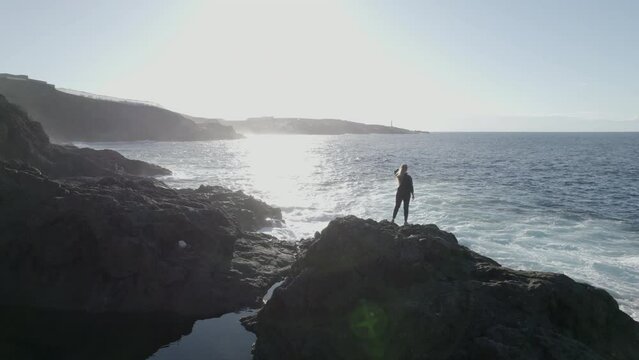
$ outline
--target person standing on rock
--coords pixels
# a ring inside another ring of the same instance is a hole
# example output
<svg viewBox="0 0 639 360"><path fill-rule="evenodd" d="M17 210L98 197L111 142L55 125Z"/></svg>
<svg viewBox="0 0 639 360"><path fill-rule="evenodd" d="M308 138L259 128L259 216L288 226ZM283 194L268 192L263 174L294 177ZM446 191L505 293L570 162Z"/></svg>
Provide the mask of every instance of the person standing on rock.
<svg viewBox="0 0 639 360"><path fill-rule="evenodd" d="M396 215L402 202L403 202L404 214L404 224L406 226L409 212L409 204L412 196L413 201L414 199L414 191L412 178L407 172L408 167L406 164L402 164L399 168L394 171L394 173L398 182L398 186L396 194L396 200L395 207L393 213L392 222L395 222Z"/></svg>

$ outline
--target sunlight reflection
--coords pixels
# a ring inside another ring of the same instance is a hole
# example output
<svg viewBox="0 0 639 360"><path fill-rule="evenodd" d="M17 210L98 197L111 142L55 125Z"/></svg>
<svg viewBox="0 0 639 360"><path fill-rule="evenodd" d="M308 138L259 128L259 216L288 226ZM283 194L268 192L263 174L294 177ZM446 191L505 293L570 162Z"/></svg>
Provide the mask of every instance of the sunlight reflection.
<svg viewBox="0 0 639 360"><path fill-rule="evenodd" d="M305 190L311 182L310 177L321 165L320 157L313 149L321 145L325 138L301 135L294 136L288 135L256 135L245 139L242 145L242 149L250 180L256 188L267 190L268 200L282 207L292 207L307 203L312 194Z"/></svg>

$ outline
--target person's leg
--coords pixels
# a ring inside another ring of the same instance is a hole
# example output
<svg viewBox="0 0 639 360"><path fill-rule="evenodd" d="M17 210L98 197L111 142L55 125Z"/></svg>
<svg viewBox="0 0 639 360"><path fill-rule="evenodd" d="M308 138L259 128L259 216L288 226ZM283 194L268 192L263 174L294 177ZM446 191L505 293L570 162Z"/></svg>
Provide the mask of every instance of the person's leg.
<svg viewBox="0 0 639 360"><path fill-rule="evenodd" d="M398 194L396 194L396 199L395 208L394 206L392 221L394 222L395 219L399 209L402 199L400 195Z"/></svg>
<svg viewBox="0 0 639 360"><path fill-rule="evenodd" d="M404 222L406 225L407 221L409 212L410 194L403 199L404 205L404 218L405 220Z"/></svg>

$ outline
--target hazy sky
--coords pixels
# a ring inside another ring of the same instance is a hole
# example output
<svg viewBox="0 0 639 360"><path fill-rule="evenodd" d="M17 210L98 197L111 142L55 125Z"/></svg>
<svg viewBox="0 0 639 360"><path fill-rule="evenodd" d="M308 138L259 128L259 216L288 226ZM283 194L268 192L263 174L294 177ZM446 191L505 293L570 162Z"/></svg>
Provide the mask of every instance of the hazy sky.
<svg viewBox="0 0 639 360"><path fill-rule="evenodd" d="M194 115L238 119L261 115L340 118L370 123L389 124L424 130L472 130L489 123L493 130L533 129L553 129L554 124L579 127L581 119L630 120L639 118L639 1L537 0L348 1L247 1L161 0L57 1L0 0L2 42L0 46L0 72L21 73L67 88L120 97L157 102L170 109Z"/></svg>

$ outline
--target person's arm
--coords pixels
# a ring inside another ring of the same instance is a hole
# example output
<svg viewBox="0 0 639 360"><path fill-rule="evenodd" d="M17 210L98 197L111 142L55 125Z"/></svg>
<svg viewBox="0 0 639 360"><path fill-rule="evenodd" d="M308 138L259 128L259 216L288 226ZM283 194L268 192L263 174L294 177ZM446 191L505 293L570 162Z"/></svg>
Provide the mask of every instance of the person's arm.
<svg viewBox="0 0 639 360"><path fill-rule="evenodd" d="M413 201L415 197L414 194L414 190L412 178L411 176L410 181L410 192L412 196Z"/></svg>

